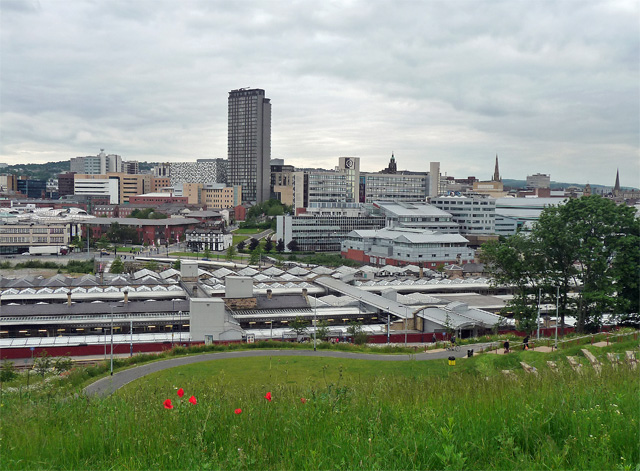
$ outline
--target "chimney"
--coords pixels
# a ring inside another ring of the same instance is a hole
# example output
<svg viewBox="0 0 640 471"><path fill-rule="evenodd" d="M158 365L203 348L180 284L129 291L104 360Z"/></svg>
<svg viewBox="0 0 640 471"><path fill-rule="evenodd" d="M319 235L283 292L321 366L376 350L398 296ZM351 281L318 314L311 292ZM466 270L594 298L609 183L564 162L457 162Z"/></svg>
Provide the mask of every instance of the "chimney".
<svg viewBox="0 0 640 471"><path fill-rule="evenodd" d="M197 285L194 285L192 291L194 299L196 296L197 298L198 289Z"/></svg>
<svg viewBox="0 0 640 471"><path fill-rule="evenodd" d="M423 272L423 268L421 265L419 268L419 278L423 278L424 274Z"/></svg>
<svg viewBox="0 0 640 471"><path fill-rule="evenodd" d="M67 293L67 305L70 306L71 306L71 297L72 293L70 289Z"/></svg>
<svg viewBox="0 0 640 471"><path fill-rule="evenodd" d="M267 292L267 299L272 299L272 291L271 289L267 289L266 294ZM305 289L306 291L306 288Z"/></svg>
<svg viewBox="0 0 640 471"><path fill-rule="evenodd" d="M128 290L125 290L124 293L124 302L125 304L129 302L129 294Z"/></svg>
<svg viewBox="0 0 640 471"><path fill-rule="evenodd" d="M308 292L307 288L303 288L302 291L302 295L305 299L308 305L309 302L308 297Z"/></svg>

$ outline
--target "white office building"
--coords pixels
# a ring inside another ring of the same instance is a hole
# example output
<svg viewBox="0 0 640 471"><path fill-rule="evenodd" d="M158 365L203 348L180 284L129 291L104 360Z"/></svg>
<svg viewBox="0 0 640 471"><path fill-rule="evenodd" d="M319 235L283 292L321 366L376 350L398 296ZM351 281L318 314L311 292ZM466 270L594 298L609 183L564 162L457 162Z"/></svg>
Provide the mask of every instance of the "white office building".
<svg viewBox="0 0 640 471"><path fill-rule="evenodd" d="M443 195L431 199L431 203L438 208L451 214L452 220L459 224L460 234L493 234L495 231L496 199L482 195L454 196L447 196Z"/></svg>

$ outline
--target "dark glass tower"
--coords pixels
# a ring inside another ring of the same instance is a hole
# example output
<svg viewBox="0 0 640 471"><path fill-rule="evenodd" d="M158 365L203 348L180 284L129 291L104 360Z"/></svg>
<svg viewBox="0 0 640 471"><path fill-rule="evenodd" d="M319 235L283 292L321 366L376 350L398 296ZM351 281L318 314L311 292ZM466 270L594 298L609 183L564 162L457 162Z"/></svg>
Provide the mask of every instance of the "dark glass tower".
<svg viewBox="0 0 640 471"><path fill-rule="evenodd" d="M265 97L265 91L261 89L240 89L229 92L228 105L228 160L229 164L227 180L229 185L242 185L242 201L260 203L269 199L270 189L270 145L271 123L271 104L269 99Z"/></svg>

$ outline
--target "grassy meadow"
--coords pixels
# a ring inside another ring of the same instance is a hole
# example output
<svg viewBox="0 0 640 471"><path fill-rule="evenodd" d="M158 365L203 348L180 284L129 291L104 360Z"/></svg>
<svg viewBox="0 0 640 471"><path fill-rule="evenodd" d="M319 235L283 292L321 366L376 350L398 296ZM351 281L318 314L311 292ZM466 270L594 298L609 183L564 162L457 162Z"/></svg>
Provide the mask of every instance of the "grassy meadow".
<svg viewBox="0 0 640 471"><path fill-rule="evenodd" d="M605 365L598 375L581 355L579 346L548 354L523 350L509 355L486 354L458 360L452 367L445 360L394 362L301 357L263 357L210 361L167 370L134 381L107 399L78 395L78 387L52 382L35 392L3 393L0 406L0 469L453 469L526 469L637 470L639 463L639 373L624 365L614 369L605 359L605 353L637 349L637 341L627 341L603 348L589 347ZM578 355L584 365L581 375L570 370L564 355ZM524 361L538 368L538 375L526 374L518 362ZM546 360L556 360L561 368L555 373L546 366ZM515 371L512 378L501 373L502 368ZM162 403L170 398L173 408L168 410ZM177 393L180 387L186 392L181 399ZM198 404L187 401L193 395ZM271 402L264 397L271 392Z"/></svg>

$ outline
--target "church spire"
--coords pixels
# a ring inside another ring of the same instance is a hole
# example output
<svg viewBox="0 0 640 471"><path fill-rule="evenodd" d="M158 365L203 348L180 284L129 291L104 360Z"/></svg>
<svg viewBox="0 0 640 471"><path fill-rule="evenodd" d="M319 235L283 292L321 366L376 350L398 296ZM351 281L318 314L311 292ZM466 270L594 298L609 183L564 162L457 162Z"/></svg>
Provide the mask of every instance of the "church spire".
<svg viewBox="0 0 640 471"><path fill-rule="evenodd" d="M500 173L499 172L498 156L496 153L495 167L493 176L491 181L497 181L497 182L501 181Z"/></svg>
<svg viewBox="0 0 640 471"><path fill-rule="evenodd" d="M621 191L619 179L619 169L617 169L615 184L613 191L613 195L616 196L618 196L619 195Z"/></svg>

